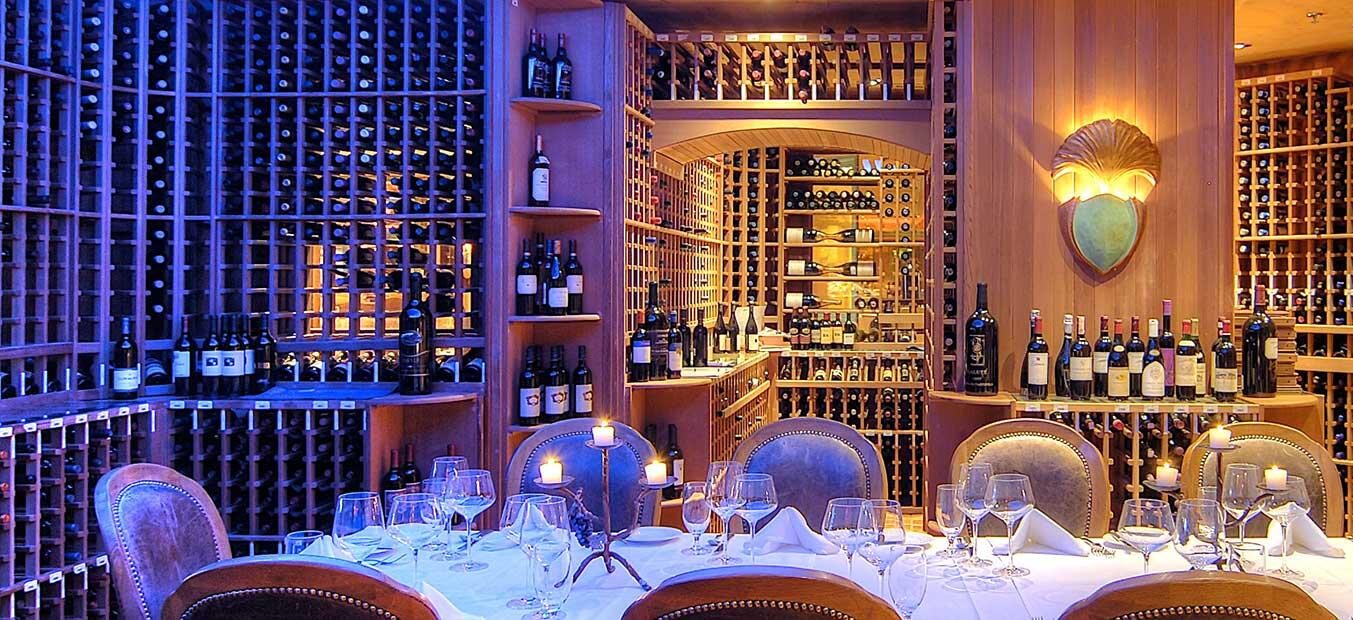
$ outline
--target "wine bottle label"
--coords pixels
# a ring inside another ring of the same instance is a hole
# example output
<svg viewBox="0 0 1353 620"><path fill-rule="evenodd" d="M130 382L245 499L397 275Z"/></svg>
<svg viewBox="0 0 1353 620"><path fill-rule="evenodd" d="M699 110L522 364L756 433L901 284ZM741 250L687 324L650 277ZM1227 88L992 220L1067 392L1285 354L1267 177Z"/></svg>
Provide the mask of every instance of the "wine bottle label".
<svg viewBox="0 0 1353 620"><path fill-rule="evenodd" d="M172 371L174 379L190 378L192 373L192 357L191 352L185 351L175 351L173 355L172 367Z"/></svg>
<svg viewBox="0 0 1353 620"><path fill-rule="evenodd" d="M683 361L679 351L673 350L669 346L666 367L669 372L681 373Z"/></svg>
<svg viewBox="0 0 1353 620"><path fill-rule="evenodd" d="M1031 352L1027 354L1028 374L1028 383L1031 385L1039 385L1046 386L1048 383L1048 373L1049 355L1045 352Z"/></svg>
<svg viewBox="0 0 1353 620"><path fill-rule="evenodd" d="M548 202L550 195L550 180L548 168L534 168L531 173L531 196L533 201L540 202Z"/></svg>
<svg viewBox="0 0 1353 620"><path fill-rule="evenodd" d="M855 332L844 332L842 340L843 344L848 347L854 346L855 342Z"/></svg>
<svg viewBox="0 0 1353 620"><path fill-rule="evenodd" d="M745 350L749 352L754 352L759 351L759 334L755 333L745 334Z"/></svg>
<svg viewBox="0 0 1353 620"><path fill-rule="evenodd" d="M1175 350L1171 348L1162 349L1162 354L1165 380L1167 387L1175 384L1174 380L1176 359Z"/></svg>
<svg viewBox="0 0 1353 620"><path fill-rule="evenodd" d="M243 374L247 376L252 375L256 372L255 355L255 351L251 348L245 350L243 353L244 357Z"/></svg>
<svg viewBox="0 0 1353 620"><path fill-rule="evenodd" d="M675 479L675 484L680 485L684 483L684 458L673 459L672 466L672 472Z"/></svg>
<svg viewBox="0 0 1353 620"><path fill-rule="evenodd" d="M1110 369L1108 375L1108 395L1111 397L1127 397L1129 393L1129 372L1127 368L1117 367Z"/></svg>
<svg viewBox="0 0 1353 620"><path fill-rule="evenodd" d="M568 410L568 385L560 386L546 386L544 389L544 401L543 405L545 415L554 416L562 416L567 414Z"/></svg>
<svg viewBox="0 0 1353 620"><path fill-rule="evenodd" d="M1072 357L1070 363L1070 379L1073 381L1091 381L1093 378L1093 362L1092 358L1086 357Z"/></svg>
<svg viewBox="0 0 1353 620"><path fill-rule="evenodd" d="M803 293L795 293L791 292L786 294L786 308L798 308L803 307L804 295Z"/></svg>
<svg viewBox="0 0 1353 620"><path fill-rule="evenodd" d="M969 371L974 370L985 370L987 366L986 353L985 354L986 342L985 335L978 333L968 334L967 341L967 367Z"/></svg>
<svg viewBox="0 0 1353 620"><path fill-rule="evenodd" d="M203 365L202 372L203 376L208 377L219 377L222 373L221 362L222 364L222 355L220 351L207 351L202 354L202 361Z"/></svg>
<svg viewBox="0 0 1353 620"><path fill-rule="evenodd" d="M1144 366L1143 371L1143 379L1142 392L1144 397L1163 397L1165 392L1165 371L1164 366L1161 360L1157 359Z"/></svg>
<svg viewBox="0 0 1353 620"><path fill-rule="evenodd" d="M550 308L567 308L569 291L566 287L551 287L548 292L548 304Z"/></svg>
<svg viewBox="0 0 1353 620"><path fill-rule="evenodd" d="M567 293L574 295L579 295L583 293L583 275L578 274L576 275L570 275L566 276Z"/></svg>
<svg viewBox="0 0 1353 620"><path fill-rule="evenodd" d="M516 293L519 294L533 295L537 294L537 279L535 275L516 275Z"/></svg>
<svg viewBox="0 0 1353 620"><path fill-rule="evenodd" d="M1181 387L1192 387L1196 386L1197 378L1197 361L1195 356L1191 355L1176 356L1175 379L1175 385Z"/></svg>
<svg viewBox="0 0 1353 620"><path fill-rule="evenodd" d="M875 275L875 266L873 262L859 262L855 264L853 269L848 270L849 275L864 277L871 277Z"/></svg>
<svg viewBox="0 0 1353 620"><path fill-rule="evenodd" d="M631 358L631 362L637 364L646 364L651 363L651 348L648 342L644 342L632 346Z"/></svg>
<svg viewBox="0 0 1353 620"><path fill-rule="evenodd" d="M222 360L222 376L237 377L243 376L244 372L244 355L243 351L228 351L223 353Z"/></svg>
<svg viewBox="0 0 1353 620"><path fill-rule="evenodd" d="M1207 385L1207 373L1206 358L1200 353L1196 360L1195 384L1200 394L1205 394Z"/></svg>
<svg viewBox="0 0 1353 620"><path fill-rule="evenodd" d="M541 414L541 410L543 394L542 388L519 388L519 416L524 419L537 419Z"/></svg>
<svg viewBox="0 0 1353 620"><path fill-rule="evenodd" d="M1276 360L1278 357L1278 340L1276 337L1266 338L1264 345L1264 357L1270 360Z"/></svg>
<svg viewBox="0 0 1353 620"><path fill-rule="evenodd" d="M1128 358L1128 370L1130 374L1141 374L1143 370L1143 364L1144 352L1130 352L1127 354Z"/></svg>
<svg viewBox="0 0 1353 620"><path fill-rule="evenodd" d="M1107 374L1108 370L1109 352L1092 352L1092 361L1093 372L1097 374Z"/></svg>
<svg viewBox="0 0 1353 620"><path fill-rule="evenodd" d="M114 368L112 374L112 390L120 392L136 391L140 386L140 366L132 368Z"/></svg>
<svg viewBox="0 0 1353 620"><path fill-rule="evenodd" d="M800 276L805 275L806 264L806 260L790 260L788 263L788 275L793 276Z"/></svg>
<svg viewBox="0 0 1353 620"><path fill-rule="evenodd" d="M717 346L720 351L729 351L731 343L730 339L726 333L720 333L717 338Z"/></svg>
<svg viewBox="0 0 1353 620"><path fill-rule="evenodd" d="M853 237L850 241L856 243L874 243L874 229L855 229Z"/></svg>
<svg viewBox="0 0 1353 620"><path fill-rule="evenodd" d="M1234 368L1218 368L1214 367L1212 380L1213 386L1213 391L1219 393L1228 393L1235 394L1238 390L1238 369Z"/></svg>
<svg viewBox="0 0 1353 620"><path fill-rule="evenodd" d="M593 387L591 383L575 385L573 389L573 404L576 412L580 414L587 414L593 412Z"/></svg>
<svg viewBox="0 0 1353 620"><path fill-rule="evenodd" d="M801 228L788 228L786 231L786 243L802 243L804 238L803 229Z"/></svg>

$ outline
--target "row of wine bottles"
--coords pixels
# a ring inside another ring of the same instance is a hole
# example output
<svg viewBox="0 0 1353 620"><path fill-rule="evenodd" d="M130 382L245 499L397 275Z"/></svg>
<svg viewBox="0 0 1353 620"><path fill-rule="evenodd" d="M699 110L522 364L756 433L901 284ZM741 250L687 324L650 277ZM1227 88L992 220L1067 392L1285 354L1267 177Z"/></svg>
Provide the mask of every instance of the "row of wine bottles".
<svg viewBox="0 0 1353 620"><path fill-rule="evenodd" d="M831 419L861 430L904 431L921 429L924 402L919 392L895 389L890 387L879 389L842 387L838 388L780 388L778 410L781 418L807 416Z"/></svg>
<svg viewBox="0 0 1353 620"><path fill-rule="evenodd" d="M843 177L877 176L881 170L893 170L896 164L890 163L883 164L870 159L850 157L844 160L840 158L803 157L795 156L788 163L786 173L792 176Z"/></svg>
<svg viewBox="0 0 1353 620"><path fill-rule="evenodd" d="M551 347L548 367L543 366L542 346L534 345L526 348L524 361L518 379L518 399L516 420L519 425L528 426L558 421L571 417L590 417L593 412L593 375L586 362L586 349L583 345L578 347L576 368L570 373L566 365L564 345L555 345Z"/></svg>
<svg viewBox="0 0 1353 620"><path fill-rule="evenodd" d="M835 350L854 349L859 329L851 313L839 313L832 315L809 315L803 307L795 309L788 322L789 344L793 350L822 349Z"/></svg>
<svg viewBox="0 0 1353 620"><path fill-rule="evenodd" d="M849 190L838 191L834 190L826 191L820 189L812 191L789 190L785 205L788 210L878 210L880 203L873 191ZM905 200L910 202L910 194L905 194Z"/></svg>
<svg viewBox="0 0 1353 620"><path fill-rule="evenodd" d="M569 253L566 261L562 256L562 242L558 240L546 241L543 235L538 233L533 256L528 240L522 239L522 258L517 264L515 282L515 311L518 316L543 315L574 315L583 313L583 270L577 254L576 240L569 240Z"/></svg>
<svg viewBox="0 0 1353 620"><path fill-rule="evenodd" d="M523 97L571 99L573 66L565 47L565 34L559 32L555 55L552 60L548 55L545 34L532 29L530 33L529 46L522 60Z"/></svg>

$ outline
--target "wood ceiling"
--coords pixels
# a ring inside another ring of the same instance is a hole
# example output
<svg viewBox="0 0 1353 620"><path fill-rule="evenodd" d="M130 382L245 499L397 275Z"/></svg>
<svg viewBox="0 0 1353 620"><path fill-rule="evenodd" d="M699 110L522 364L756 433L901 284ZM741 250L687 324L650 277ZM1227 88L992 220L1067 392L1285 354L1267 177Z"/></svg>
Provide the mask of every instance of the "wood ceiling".
<svg viewBox="0 0 1353 620"><path fill-rule="evenodd" d="M1250 47L1235 51L1236 64L1241 64L1285 57L1302 56L1341 50L1353 49L1353 0L1236 0L1235 41L1249 43ZM1308 11L1323 13L1313 22L1307 15Z"/></svg>
<svg viewBox="0 0 1353 620"><path fill-rule="evenodd" d="M818 32L821 26L828 25L842 33L848 25L856 25L862 31L919 31L927 29L929 0L624 0L636 14L655 32L695 31L772 32Z"/></svg>

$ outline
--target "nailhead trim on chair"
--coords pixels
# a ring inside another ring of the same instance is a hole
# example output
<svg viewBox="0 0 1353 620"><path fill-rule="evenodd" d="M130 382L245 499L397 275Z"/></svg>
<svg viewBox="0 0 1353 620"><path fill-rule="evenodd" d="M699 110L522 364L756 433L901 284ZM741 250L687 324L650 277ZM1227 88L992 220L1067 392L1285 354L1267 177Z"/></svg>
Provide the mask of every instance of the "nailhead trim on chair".
<svg viewBox="0 0 1353 620"><path fill-rule="evenodd" d="M1296 443L1283 438L1262 434L1247 434L1232 439L1236 441L1255 439L1259 439L1276 442L1293 448L1306 457L1314 470L1321 473L1322 478L1319 482L1321 490L1321 512L1323 522L1319 524L1323 530L1326 526L1329 516L1328 503L1329 499L1323 491L1325 487L1323 476L1327 473L1322 470L1319 460L1303 447ZM1208 458L1217 458L1211 454L1200 459L1197 473L1200 484L1208 467Z"/></svg>
<svg viewBox="0 0 1353 620"><path fill-rule="evenodd" d="M874 495L875 483L872 479L868 460L862 452L844 437L816 430L798 429L779 433L772 435L749 451L746 460L750 464L758 451L776 439L796 435L815 435L837 440L851 449L856 453L863 467L867 494Z"/></svg>
<svg viewBox="0 0 1353 620"><path fill-rule="evenodd" d="M1210 617L1224 615L1238 616L1263 620L1295 620L1287 616L1276 612L1260 609L1237 607L1226 605L1189 605L1134 612L1116 617L1112 620L1148 620L1162 618L1197 617Z"/></svg>
<svg viewBox="0 0 1353 620"><path fill-rule="evenodd" d="M115 500L111 511L115 530L118 534L117 543L126 559L132 580L136 585L139 605L141 609L143 618L150 618L151 614L142 587L137 562L130 550L123 525L120 506L128 490L141 485L148 485L164 487L182 495L194 505L202 516L210 521L209 514L204 506L190 493L179 487L161 481L143 480L131 483L122 489ZM220 543L213 535L212 540L216 558L221 560L222 554Z"/></svg>
<svg viewBox="0 0 1353 620"><path fill-rule="evenodd" d="M1039 437L1053 440L1068 447L1081 461L1089 493L1085 514L1086 516L1083 528L1079 535L1086 535L1090 532L1093 521L1093 484L1091 478L1090 465L1086 457L1072 444L1062 437L1046 433L1026 431L1002 434L988 439L977 446L967 456L966 461L971 462L973 457L979 453L982 449L1002 440L1017 437Z"/></svg>
<svg viewBox="0 0 1353 620"><path fill-rule="evenodd" d="M660 616L657 620L673 620L709 612L730 610L765 609L784 611L805 612L817 614L829 618L840 620L853 620L850 615L824 606L805 602L769 600L736 600L700 604L680 609Z"/></svg>
<svg viewBox="0 0 1353 620"><path fill-rule="evenodd" d="M360 608L364 611L375 614L390 620L398 620L397 616L368 602L350 596L313 588L287 587L268 587L266 588L250 588L221 593L208 596L196 602L185 610L181 618L186 619L191 619L195 611L201 606L220 601L222 599L236 598L261 594L275 594L298 595L329 599L344 604Z"/></svg>

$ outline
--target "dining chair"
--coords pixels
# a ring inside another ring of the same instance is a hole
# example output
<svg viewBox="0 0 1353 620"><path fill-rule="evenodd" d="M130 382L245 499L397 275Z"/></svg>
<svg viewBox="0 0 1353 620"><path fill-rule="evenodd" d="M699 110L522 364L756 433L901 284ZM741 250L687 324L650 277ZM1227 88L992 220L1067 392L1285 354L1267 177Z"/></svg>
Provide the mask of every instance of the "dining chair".
<svg viewBox="0 0 1353 620"><path fill-rule="evenodd" d="M870 620L896 619L901 618L890 604L851 581L831 573L803 568L763 566L731 566L696 570L671 577L632 604L624 613L623 620L728 620L743 619L774 620L847 619Z"/></svg>
<svg viewBox="0 0 1353 620"><path fill-rule="evenodd" d="M1276 465L1307 481L1311 504L1310 517L1332 537L1344 536L1345 510L1343 485L1335 464L1322 444L1294 428L1269 422L1242 422L1225 426L1232 432L1232 443L1238 446L1235 451L1224 453L1222 463L1252 463L1263 469ZM1183 490L1186 496L1196 497L1201 486L1216 485L1216 453L1207 449L1208 433L1200 433L1184 454L1181 472ZM1261 535L1268 530L1268 518L1261 514L1251 521L1246 531Z"/></svg>
<svg viewBox="0 0 1353 620"><path fill-rule="evenodd" d="M206 565L231 557L226 531L216 506L199 484L170 468L155 464L139 463L116 468L100 477L95 490L95 512L100 532L106 543L114 587L123 617L156 620L166 598L189 575Z"/></svg>
<svg viewBox="0 0 1353 620"><path fill-rule="evenodd" d="M992 464L993 473L1022 473L1030 477L1037 508L1075 536L1100 537L1108 531L1110 519L1110 490L1107 467L1100 452L1074 429L1064 424L1044 419L1020 418L995 422L977 429L957 447L951 463L950 482L959 482L962 465L971 462ZM984 521L982 533L1005 535L1005 529L995 518Z"/></svg>
<svg viewBox="0 0 1353 620"><path fill-rule="evenodd" d="M1061 616L1061 620L1191 620L1199 618L1222 620L1334 620L1335 616L1317 603L1301 587L1282 579L1251 573L1210 571L1185 571L1140 575L1110 583L1068 608Z"/></svg>
<svg viewBox="0 0 1353 620"><path fill-rule="evenodd" d="M309 618L331 620L435 620L437 614L428 599L412 588L360 564L326 557L294 555L261 555L221 561L206 567L188 577L164 603L162 620L231 620L243 618L262 620Z"/></svg>
<svg viewBox="0 0 1353 620"><path fill-rule="evenodd" d="M857 430L839 422L823 418L799 417L775 421L759 429L738 444L733 459L743 464L745 473L770 473L775 480L778 499L777 512L792 505L802 514L809 525L815 528L821 524L829 499L841 497L888 498L888 489L882 456L877 448Z"/></svg>
<svg viewBox="0 0 1353 620"><path fill-rule="evenodd" d="M551 493L532 482L539 476L539 465L549 460L556 460L563 464L564 474L576 478L572 488L581 489L584 504L595 515L602 515L601 495L596 491L601 486L601 452L584 445L591 439L596 420L589 418L579 418L552 423L539 428L514 451L508 465L505 496L532 492ZM618 531L630 526L638 502L638 525L655 525L657 518L658 494L642 490L639 484L644 475L644 466L656 459L656 449L642 435L627 425L612 422L618 447L611 451L610 495L613 529Z"/></svg>

